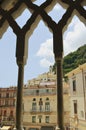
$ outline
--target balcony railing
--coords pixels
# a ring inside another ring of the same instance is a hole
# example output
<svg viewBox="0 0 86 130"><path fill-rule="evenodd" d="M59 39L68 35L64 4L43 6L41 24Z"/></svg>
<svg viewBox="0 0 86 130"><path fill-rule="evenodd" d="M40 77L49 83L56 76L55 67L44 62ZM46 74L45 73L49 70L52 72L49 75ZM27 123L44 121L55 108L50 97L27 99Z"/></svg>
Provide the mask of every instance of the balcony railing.
<svg viewBox="0 0 86 130"><path fill-rule="evenodd" d="M50 109L41 109L43 110L37 109L32 109L31 108L30 113L51 113L53 111Z"/></svg>
<svg viewBox="0 0 86 130"><path fill-rule="evenodd" d="M3 104L5 105L0 105L0 107L15 107L15 104L10 105L12 104Z"/></svg>
<svg viewBox="0 0 86 130"><path fill-rule="evenodd" d="M0 98L15 98L17 96L14 95L12 96L0 96Z"/></svg>

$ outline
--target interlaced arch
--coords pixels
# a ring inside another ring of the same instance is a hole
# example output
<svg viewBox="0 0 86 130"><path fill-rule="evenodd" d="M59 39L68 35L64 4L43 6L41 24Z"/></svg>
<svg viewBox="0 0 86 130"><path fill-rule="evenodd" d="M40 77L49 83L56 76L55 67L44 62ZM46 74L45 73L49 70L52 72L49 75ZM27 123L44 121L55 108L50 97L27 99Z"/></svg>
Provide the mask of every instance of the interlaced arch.
<svg viewBox="0 0 86 130"><path fill-rule="evenodd" d="M14 32L14 33L18 33L16 32L14 27L18 28L16 30L20 29L19 28L19 27L13 19L12 15L16 13L16 11L22 7L22 5L26 6L29 9L33 11L31 12L33 12L31 17L21 30L23 30L23 28L26 32L30 29L28 26L28 29L24 29L27 28L28 24L29 24L30 27L38 16L39 15L41 16L44 21L48 24L49 28L51 28L53 31L54 26L53 25L55 24L55 20L54 22L51 17L47 14L47 9L49 5L50 8L50 4L52 8L52 4L53 2L53 6L57 3L59 3L64 6L65 3L68 7L66 12L63 16L61 20L59 21L57 25L62 27L63 28L66 24L68 20L71 17L72 13L76 10L85 20L86 18L86 14L85 10L81 4L82 4L84 0L57 0L59 1L55 0L48 0L47 2L47 0L42 4L39 6L38 6L34 4L33 3L31 0L18 0L18 3L17 1L13 8L9 9L8 11L0 7L0 13L1 17L0 22L0 28L3 25L6 20L7 20L9 24L12 28ZM79 15L80 21L81 19ZM10 21L11 20L13 21L10 22ZM23 8L25 8L24 6ZM9 21L9 19L10 17L10 19Z"/></svg>
<svg viewBox="0 0 86 130"><path fill-rule="evenodd" d="M17 97L16 124L17 129L20 130L22 129L22 102L23 84L23 80L24 66L26 63L27 59L28 45L27 40L30 36L34 30L41 19L45 22L48 28L52 31L53 35L53 50L55 55L55 59L57 63L57 76L58 74L57 81L57 85L58 91L57 96L58 106L58 125L61 130L65 129L64 128L63 119L63 98L62 79L62 65L63 47L63 33L74 15L77 15L82 22L86 25L86 12L83 6L86 6L86 0L47 0L44 2L39 6L33 3L33 0L10 0L10 2L6 3L6 0L0 0L0 38L8 26L8 25L12 28L17 37L16 52L17 63L19 68L18 84ZM57 24L48 14L48 12L58 3L65 8L66 8L66 12L63 15L61 19ZM23 27L21 29L20 27L15 20L26 7L32 14L31 16Z"/></svg>
<svg viewBox="0 0 86 130"><path fill-rule="evenodd" d="M0 27L3 26L4 22L7 21L8 21L9 25L10 25L14 32L17 36L21 33L25 35L26 35L27 32L30 31L32 32L32 29L34 32L35 26L33 29L33 25L34 23L36 27L37 22L41 21L40 20L38 16L42 16L41 17L43 20L52 31L54 33L52 34L59 33L61 34L64 28L64 27L68 25L67 23L72 16L73 12L76 10L78 13L79 14L75 13L78 15L83 17L83 19L86 19L86 15L85 10L81 4L84 0L61 0L57 1L62 5L63 2L63 7L65 3L68 7L67 10L62 17L62 19L57 23L54 21L52 19L47 13L47 10L48 6L52 5L53 2L53 7L57 2L56 0L50 0L46 1L42 4L39 6L35 5L31 0L21 0L21 1L19 0L14 6L14 7L8 10L9 11L2 9L0 6L0 14L2 18L1 17L0 23ZM22 8L22 4L26 6L30 11L31 9L32 14L30 18L31 19L28 19L27 23L21 28L20 28L12 16L21 6ZM54 44L55 48L58 48L56 44L58 43ZM79 18L81 20L82 20L80 16ZM57 49L60 51L63 51L61 50ZM55 54L57 51L56 49ZM62 44L61 47L62 49ZM59 30L61 31L58 31Z"/></svg>

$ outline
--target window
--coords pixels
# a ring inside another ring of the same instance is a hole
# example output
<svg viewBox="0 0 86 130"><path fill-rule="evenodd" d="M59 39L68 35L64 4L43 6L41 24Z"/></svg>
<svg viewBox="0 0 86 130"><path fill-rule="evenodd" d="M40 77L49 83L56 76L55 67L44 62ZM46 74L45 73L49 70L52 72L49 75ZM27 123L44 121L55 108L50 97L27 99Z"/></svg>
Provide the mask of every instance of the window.
<svg viewBox="0 0 86 130"><path fill-rule="evenodd" d="M40 115L38 116L39 120L39 123L43 122L42 121L42 116Z"/></svg>
<svg viewBox="0 0 86 130"><path fill-rule="evenodd" d="M9 93L6 93L6 97L9 98Z"/></svg>
<svg viewBox="0 0 86 130"><path fill-rule="evenodd" d="M49 93L49 89L46 89L46 92Z"/></svg>
<svg viewBox="0 0 86 130"><path fill-rule="evenodd" d="M41 118L39 118L39 123L41 123Z"/></svg>
<svg viewBox="0 0 86 130"><path fill-rule="evenodd" d="M16 92L14 92L13 95L14 98L16 96Z"/></svg>
<svg viewBox="0 0 86 130"><path fill-rule="evenodd" d="M45 102L45 111L50 111L50 102Z"/></svg>
<svg viewBox="0 0 86 130"><path fill-rule="evenodd" d="M9 101L7 100L5 100L5 104L6 106L9 105Z"/></svg>
<svg viewBox="0 0 86 130"><path fill-rule="evenodd" d="M10 116L13 116L13 111L10 111Z"/></svg>
<svg viewBox="0 0 86 130"><path fill-rule="evenodd" d="M49 77L48 80L49 81L50 81Z"/></svg>
<svg viewBox="0 0 86 130"><path fill-rule="evenodd" d="M8 115L7 114L7 111L5 109L4 111L4 116Z"/></svg>
<svg viewBox="0 0 86 130"><path fill-rule="evenodd" d="M39 90L36 90L36 94L38 95L39 94Z"/></svg>
<svg viewBox="0 0 86 130"><path fill-rule="evenodd" d="M35 111L36 109L36 105L37 107L36 102L33 102L32 105L32 110Z"/></svg>
<svg viewBox="0 0 86 130"><path fill-rule="evenodd" d="M36 123L36 116L32 116L32 123Z"/></svg>
<svg viewBox="0 0 86 130"><path fill-rule="evenodd" d="M0 117L2 115L3 111L1 109L0 113Z"/></svg>
<svg viewBox="0 0 86 130"><path fill-rule="evenodd" d="M40 105L39 108L40 111L42 111L42 105Z"/></svg>
<svg viewBox="0 0 86 130"><path fill-rule="evenodd" d="M77 114L77 100L74 100L74 114Z"/></svg>
<svg viewBox="0 0 86 130"><path fill-rule="evenodd" d="M15 106L15 100L13 100L13 106Z"/></svg>
<svg viewBox="0 0 86 130"><path fill-rule="evenodd" d="M76 91L76 80L74 78L73 83L73 91Z"/></svg>
<svg viewBox="0 0 86 130"><path fill-rule="evenodd" d="M9 97L13 97L13 93L11 93L13 92L9 93Z"/></svg>
<svg viewBox="0 0 86 130"><path fill-rule="evenodd" d="M42 97L41 99L40 97L39 105L43 105Z"/></svg>
<svg viewBox="0 0 86 130"><path fill-rule="evenodd" d="M48 123L49 123L49 116L46 116L45 118L45 122Z"/></svg>

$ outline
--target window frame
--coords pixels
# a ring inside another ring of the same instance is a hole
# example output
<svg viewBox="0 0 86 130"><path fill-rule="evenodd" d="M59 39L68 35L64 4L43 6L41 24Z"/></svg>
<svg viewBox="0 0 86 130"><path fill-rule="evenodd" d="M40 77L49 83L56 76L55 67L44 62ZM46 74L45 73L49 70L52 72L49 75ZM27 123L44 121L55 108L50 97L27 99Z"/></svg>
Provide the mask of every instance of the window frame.
<svg viewBox="0 0 86 130"><path fill-rule="evenodd" d="M74 114L77 114L78 112L77 105L78 107L77 102L77 100L74 100L73 102Z"/></svg>
<svg viewBox="0 0 86 130"><path fill-rule="evenodd" d="M49 116L45 116L45 123L49 123L50 119L50 117Z"/></svg>
<svg viewBox="0 0 86 130"><path fill-rule="evenodd" d="M76 92L76 79L73 79L72 84L73 88L73 92Z"/></svg>
<svg viewBox="0 0 86 130"><path fill-rule="evenodd" d="M36 123L36 116L32 116L32 123Z"/></svg>

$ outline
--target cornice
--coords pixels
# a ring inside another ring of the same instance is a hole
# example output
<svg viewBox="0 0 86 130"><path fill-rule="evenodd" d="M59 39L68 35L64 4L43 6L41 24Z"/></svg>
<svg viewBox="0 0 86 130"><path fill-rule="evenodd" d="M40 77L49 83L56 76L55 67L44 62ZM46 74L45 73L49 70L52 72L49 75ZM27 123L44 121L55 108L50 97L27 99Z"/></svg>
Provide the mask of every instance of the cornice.
<svg viewBox="0 0 86 130"><path fill-rule="evenodd" d="M77 68L66 74L66 76L70 77L77 74L86 70L86 62L85 64L79 65Z"/></svg>

